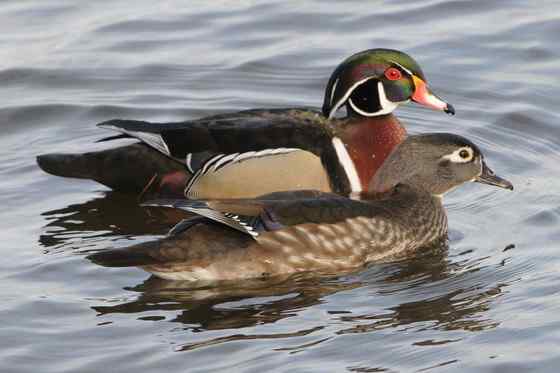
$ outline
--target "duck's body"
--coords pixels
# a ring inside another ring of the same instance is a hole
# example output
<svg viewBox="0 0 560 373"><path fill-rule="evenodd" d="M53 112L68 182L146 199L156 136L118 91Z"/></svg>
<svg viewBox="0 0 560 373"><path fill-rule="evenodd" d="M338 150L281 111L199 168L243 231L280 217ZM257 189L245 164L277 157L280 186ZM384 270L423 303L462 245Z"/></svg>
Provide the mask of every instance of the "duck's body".
<svg viewBox="0 0 560 373"><path fill-rule="evenodd" d="M104 128L116 130L127 136L138 136L150 149L135 144L113 149L76 155L53 154L39 157L39 162L44 169L64 176L91 178L108 186L138 193L155 191L156 196L179 197L184 196L193 199L228 198L250 198L278 191L309 189L345 194L358 193L367 189L367 183L393 148L405 138L406 130L391 113L382 117L327 119L318 111L310 109L258 109L220 116L214 116L193 121L168 123L154 123L125 120L113 120L99 124ZM136 178L123 178L131 168Z"/></svg>
<svg viewBox="0 0 560 373"><path fill-rule="evenodd" d="M385 192L376 200L358 201L336 195L319 192L281 192L258 200L216 200L212 201L158 200L148 205L178 208L200 215L195 218L182 222L162 240L140 244L129 248L105 251L89 256L93 261L108 266L138 266L162 278L176 280L227 280L277 275L303 271L330 272L356 268L371 262L385 261L403 257L446 236L447 221L440 195L465 182L474 180L512 189L510 183L497 177L486 166L477 147L466 139L448 134L410 136L391 153L376 176L368 184L370 191ZM403 167L405 159L413 165Z"/></svg>
<svg viewBox="0 0 560 373"><path fill-rule="evenodd" d="M371 202L353 200L332 195L324 195L319 199L292 199L287 192L283 201L260 201L254 205L261 212L255 217L245 217L254 227L252 235L232 230L223 225L218 225L209 220L196 222L185 230L171 235L162 240L143 244L121 251L108 252L97 254L97 261L129 266L139 266L161 278L172 280L209 281L254 278L306 271L325 272L335 272L360 267L367 263L393 260L404 256L445 236L447 229L446 217L440 198L434 197L428 193L401 186L387 197L390 201L390 209L386 200ZM199 212L210 207L193 205L186 201L173 206ZM226 209L246 208L250 203L246 201L239 206L234 203L223 203ZM214 208L220 208L220 202L210 203Z"/></svg>
<svg viewBox="0 0 560 373"><path fill-rule="evenodd" d="M112 138L131 137L139 140L147 147L130 146L76 155L50 154L39 156L38 163L45 171L60 176L90 178L117 190L161 196L196 198L251 198L268 193L287 190L309 189L346 194L366 190L368 181L394 147L405 138L406 130L391 112L398 106L412 99L421 104L454 114L452 106L440 100L427 90L422 72L414 60L401 52L381 49L360 52L346 60L334 72L327 86L323 110L301 108L283 109L258 109L218 115L185 122L156 123L128 120L113 120L101 123L100 127L117 131L121 134ZM340 119L333 117L342 106L347 106L348 117ZM256 183L255 175L262 175Z"/></svg>

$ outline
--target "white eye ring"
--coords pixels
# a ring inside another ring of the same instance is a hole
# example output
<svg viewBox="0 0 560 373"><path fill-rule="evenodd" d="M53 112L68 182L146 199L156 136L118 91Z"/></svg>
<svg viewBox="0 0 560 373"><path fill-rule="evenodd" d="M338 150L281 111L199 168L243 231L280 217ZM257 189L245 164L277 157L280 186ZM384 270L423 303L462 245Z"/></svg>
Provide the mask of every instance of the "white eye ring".
<svg viewBox="0 0 560 373"><path fill-rule="evenodd" d="M467 146L458 149L453 152L442 157L442 159L445 159L455 163L465 163L470 162L473 160L474 156L474 152L472 148Z"/></svg>

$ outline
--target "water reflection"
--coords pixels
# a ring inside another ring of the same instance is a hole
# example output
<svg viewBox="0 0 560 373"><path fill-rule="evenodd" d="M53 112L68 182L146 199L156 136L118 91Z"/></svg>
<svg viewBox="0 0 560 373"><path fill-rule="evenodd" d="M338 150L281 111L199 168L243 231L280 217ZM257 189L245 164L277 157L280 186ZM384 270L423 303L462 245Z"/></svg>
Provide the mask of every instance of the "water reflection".
<svg viewBox="0 0 560 373"><path fill-rule="evenodd" d="M193 287L191 283L167 281L152 277L140 284L124 289L139 294L136 300L114 305L101 304L92 307L99 316L107 317L113 314L141 314L148 311L166 311L167 316L152 316L138 320L158 320L182 324L185 329L194 332L214 330L233 330L276 323L322 303L332 304L337 303L330 296L360 288L358 292L345 293L360 302L361 309L371 303L372 313L355 314L351 301L343 303L335 311L327 311L328 318L321 317L315 322L306 322L302 329L287 332L273 328L276 333L249 334L235 333L182 345L179 350L189 350L235 340L285 338L307 335L318 332L330 325L338 325L334 335L374 332L383 329L391 328L399 331L420 330L454 330L475 331L495 328L500 324L500 320L494 320L488 315L496 299L501 296L515 270L509 272L499 269L501 265L481 265L479 260L464 260L458 264L447 256L447 245L442 245L418 257L403 262L371 266L363 271L333 276L319 276L311 274L301 274L271 279L224 283L219 286L207 286ZM417 343L430 344L440 344L454 341L428 340ZM331 338L333 333L322 331L328 335L320 337L318 342ZM175 316L169 317L169 311L175 312ZM472 269L477 261L480 266Z"/></svg>
<svg viewBox="0 0 560 373"><path fill-rule="evenodd" d="M139 313L156 310L167 311L179 311L171 321L193 326L193 331L239 328L274 322L293 315L297 311L320 303L322 298L333 293L362 286L361 281L343 281L336 277L319 277L309 274L297 274L297 275L278 277L264 280L258 279L216 284L193 288L192 283L163 280L152 276L143 283L124 290L139 292L139 297L134 301L116 305L92 307L101 315L116 313Z"/></svg>
<svg viewBox="0 0 560 373"><path fill-rule="evenodd" d="M188 216L188 213L171 209L150 209L142 208L136 197L115 192L107 192L102 195L87 202L69 205L63 208L47 211L41 214L48 222L45 226L43 232L39 237L39 243L46 248L46 252L68 247L75 249L80 249L84 239L100 238L111 239L121 238L125 236L165 234L175 223Z"/></svg>
<svg viewBox="0 0 560 373"><path fill-rule="evenodd" d="M424 326L419 330L431 329L476 331L496 328L500 323L483 316L490 309L493 299L500 295L505 284L499 284L487 290L479 292L474 292L470 289L463 289L452 291L442 296L413 302L405 303L389 308L389 312L380 314L370 314L354 316L342 316L340 320L352 323L360 322L359 324L339 331L338 334L361 333L390 328L404 327L422 322ZM432 343L426 342L423 344L442 344L440 341Z"/></svg>

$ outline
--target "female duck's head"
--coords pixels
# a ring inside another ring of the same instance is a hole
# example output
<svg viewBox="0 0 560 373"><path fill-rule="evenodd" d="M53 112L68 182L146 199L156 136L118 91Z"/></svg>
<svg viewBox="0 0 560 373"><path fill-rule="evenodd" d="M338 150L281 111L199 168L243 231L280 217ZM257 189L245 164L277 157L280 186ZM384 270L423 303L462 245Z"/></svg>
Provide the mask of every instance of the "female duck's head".
<svg viewBox="0 0 560 373"><path fill-rule="evenodd" d="M466 182L474 181L513 190L513 185L508 181L496 175L486 164L482 153L476 145L464 137L447 133L430 133L432 134L412 135L395 148L372 179L369 185L369 191L378 193L387 191L399 184L406 184L415 188L420 188L434 195L441 195Z"/></svg>
<svg viewBox="0 0 560 373"><path fill-rule="evenodd" d="M431 92L427 87L425 76L417 63L408 55L399 51L388 49L372 49L354 54L341 63L334 71L327 85L322 111L326 117L332 118L340 107L345 105L349 115L370 117L389 114L400 104L407 102L411 100L425 106L451 114L455 113L453 106L443 101Z"/></svg>

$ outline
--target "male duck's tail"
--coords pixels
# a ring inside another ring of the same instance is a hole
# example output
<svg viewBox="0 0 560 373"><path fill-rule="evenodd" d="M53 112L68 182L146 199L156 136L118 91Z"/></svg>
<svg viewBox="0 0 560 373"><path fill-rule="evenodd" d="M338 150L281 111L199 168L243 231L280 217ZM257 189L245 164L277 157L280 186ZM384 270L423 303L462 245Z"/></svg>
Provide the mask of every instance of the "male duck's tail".
<svg viewBox="0 0 560 373"><path fill-rule="evenodd" d="M182 165L143 144L139 143L100 151L78 154L60 154L56 153L40 155L36 158L40 168L50 174L58 176L94 180L114 190L128 193L143 194L149 192L149 195L182 197L186 182L190 176Z"/></svg>

